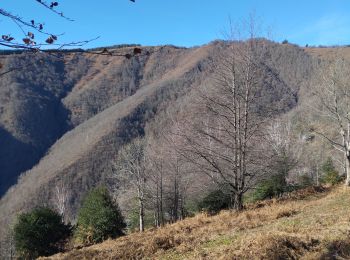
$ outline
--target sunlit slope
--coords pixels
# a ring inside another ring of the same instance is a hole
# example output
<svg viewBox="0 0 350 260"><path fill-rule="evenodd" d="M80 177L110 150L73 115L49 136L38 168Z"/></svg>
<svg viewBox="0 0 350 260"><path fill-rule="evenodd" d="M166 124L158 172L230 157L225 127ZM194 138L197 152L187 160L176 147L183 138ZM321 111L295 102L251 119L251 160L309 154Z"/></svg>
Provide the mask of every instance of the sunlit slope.
<svg viewBox="0 0 350 260"><path fill-rule="evenodd" d="M104 243L54 256L49 259L187 259L350 259L349 231L350 227L350 189L339 187L331 191L320 189L309 189L295 194L290 198L269 201L257 204L241 213L225 211L218 215L211 217L202 214L157 230L149 230L142 234L136 233L114 240L109 240Z"/></svg>

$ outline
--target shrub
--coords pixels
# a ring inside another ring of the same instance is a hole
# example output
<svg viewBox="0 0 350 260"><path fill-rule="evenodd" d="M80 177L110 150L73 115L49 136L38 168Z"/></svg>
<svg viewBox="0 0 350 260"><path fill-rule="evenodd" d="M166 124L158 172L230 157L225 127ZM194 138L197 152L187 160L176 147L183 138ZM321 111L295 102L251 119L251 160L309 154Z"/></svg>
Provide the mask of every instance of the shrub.
<svg viewBox="0 0 350 260"><path fill-rule="evenodd" d="M321 183L326 184L334 185L340 182L341 182L341 178L335 168L331 159L332 158L328 158L326 162L322 165L322 170L323 174L321 178Z"/></svg>
<svg viewBox="0 0 350 260"><path fill-rule="evenodd" d="M204 210L212 214L216 214L222 210L227 209L231 207L231 197L229 192L227 192L220 190L214 190L204 197L202 201L199 202L198 206L199 210Z"/></svg>
<svg viewBox="0 0 350 260"><path fill-rule="evenodd" d="M277 174L268 179L264 180L258 184L254 192L253 191L252 200L254 201L267 199L279 196L285 192L289 191L293 188L287 185L285 178L283 174Z"/></svg>
<svg viewBox="0 0 350 260"><path fill-rule="evenodd" d="M47 256L58 252L63 241L70 235L71 231L70 226L64 224L61 216L56 212L48 208L41 207L43 208L37 208L28 213L20 214L14 227L14 236L16 251L20 258L31 259L41 256Z"/></svg>
<svg viewBox="0 0 350 260"><path fill-rule="evenodd" d="M113 201L109 194L108 190L104 187L99 187L92 190L86 197L83 202L82 206L79 211L77 225L75 232L75 237L80 243L89 244L101 242L109 237L114 238L123 235L123 231L126 225L117 204L113 202Z"/></svg>

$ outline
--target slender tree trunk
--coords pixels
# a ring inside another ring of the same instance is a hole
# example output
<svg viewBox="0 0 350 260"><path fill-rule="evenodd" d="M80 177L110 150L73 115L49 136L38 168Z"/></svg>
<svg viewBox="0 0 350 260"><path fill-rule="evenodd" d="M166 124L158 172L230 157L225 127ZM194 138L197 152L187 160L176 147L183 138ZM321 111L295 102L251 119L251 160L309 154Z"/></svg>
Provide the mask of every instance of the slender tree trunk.
<svg viewBox="0 0 350 260"><path fill-rule="evenodd" d="M178 202L179 202L178 193L178 187L177 176L175 176L174 187L174 196L173 200L174 198L173 205L173 222L176 222L178 219L178 205L179 207Z"/></svg>
<svg viewBox="0 0 350 260"><path fill-rule="evenodd" d="M159 196L159 184L157 180L156 189L156 193L154 214L154 223L155 227L159 227L160 225L160 213Z"/></svg>
<svg viewBox="0 0 350 260"><path fill-rule="evenodd" d="M142 199L139 199L139 231L142 232L144 231L144 204Z"/></svg>
<svg viewBox="0 0 350 260"><path fill-rule="evenodd" d="M182 221L185 217L185 198L183 194L181 194L181 219Z"/></svg>
<svg viewBox="0 0 350 260"><path fill-rule="evenodd" d="M160 211L160 222L163 227L164 223L165 225L164 220L163 203L163 175L161 172L160 187L160 199L159 203Z"/></svg>
<svg viewBox="0 0 350 260"><path fill-rule="evenodd" d="M346 175L345 186L350 186L350 151L348 150L347 149L346 154L345 167L346 171Z"/></svg>

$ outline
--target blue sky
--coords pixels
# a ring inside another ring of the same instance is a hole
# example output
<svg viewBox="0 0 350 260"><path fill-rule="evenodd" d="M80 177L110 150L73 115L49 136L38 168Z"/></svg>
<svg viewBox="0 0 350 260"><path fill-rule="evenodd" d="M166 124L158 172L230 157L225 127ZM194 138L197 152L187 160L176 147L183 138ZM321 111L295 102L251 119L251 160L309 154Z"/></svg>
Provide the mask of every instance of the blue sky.
<svg viewBox="0 0 350 260"><path fill-rule="evenodd" d="M59 10L76 21L72 22L64 20L42 7L33 0L4 0L0 2L0 7L29 20L43 21L47 30L54 33L65 33L60 38L61 42L66 42L90 39L100 36L100 38L90 43L87 47L103 46L126 43L138 43L144 45L155 45L172 44L180 46L192 46L201 45L222 37L222 33L228 26L229 16L234 22L246 17L254 11L265 27L271 28L272 40L279 41L286 39L290 42L302 45L335 45L350 44L350 0L342 0L223 0L218 1L210 0L138 0L134 3L127 0L103 0L99 1L85 0L60 0ZM22 37L18 28L11 22L0 16L0 33L4 34L10 32L17 38Z"/></svg>

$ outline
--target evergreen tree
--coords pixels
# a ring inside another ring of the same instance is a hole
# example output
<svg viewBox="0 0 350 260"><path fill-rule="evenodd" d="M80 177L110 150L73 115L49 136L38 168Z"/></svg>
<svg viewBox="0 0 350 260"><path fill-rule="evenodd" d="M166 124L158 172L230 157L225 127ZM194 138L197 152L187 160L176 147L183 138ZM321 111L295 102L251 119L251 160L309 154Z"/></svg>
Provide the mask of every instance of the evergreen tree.
<svg viewBox="0 0 350 260"><path fill-rule="evenodd" d="M83 202L83 204L79 211L78 216L77 227L75 231L75 236L78 241L84 244L98 243L109 238L115 238L124 234L123 231L126 225L118 206L111 198L108 191L105 187L99 187L92 190L86 197Z"/></svg>
<svg viewBox="0 0 350 260"><path fill-rule="evenodd" d="M322 166L322 170L323 174L321 178L321 183L334 185L340 182L341 181L341 177L339 176L338 172L335 168L333 162L331 158L328 158Z"/></svg>
<svg viewBox="0 0 350 260"><path fill-rule="evenodd" d="M37 208L30 212L21 214L18 216L17 221L14 227L14 237L16 249L19 258L33 259L39 256L47 256L58 252L61 244L60 241L64 241L70 234L70 227L64 224L61 216L56 212L51 209L42 207L43 208Z"/></svg>

